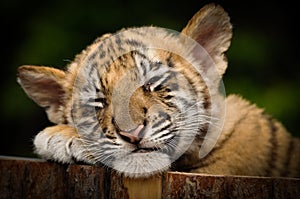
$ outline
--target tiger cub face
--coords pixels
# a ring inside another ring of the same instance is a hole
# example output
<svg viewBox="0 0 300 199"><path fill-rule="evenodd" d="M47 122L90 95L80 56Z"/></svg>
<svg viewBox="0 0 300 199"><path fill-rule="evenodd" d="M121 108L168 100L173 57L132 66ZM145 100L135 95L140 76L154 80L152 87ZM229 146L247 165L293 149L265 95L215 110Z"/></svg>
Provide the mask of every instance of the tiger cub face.
<svg viewBox="0 0 300 199"><path fill-rule="evenodd" d="M221 7L211 4L203 8L192 18L184 29L179 33L161 28L151 27L131 28L119 31L115 34L108 34L101 37L75 58L66 71L46 67L24 66L19 69L19 81L27 94L41 106L46 108L49 119L58 125L65 124L73 128L82 146L75 159L94 164L101 163L131 177L152 175L159 172L164 171L172 166L192 166L209 150L216 138L222 123L222 96L220 92L221 77L228 65L224 59L224 53L229 46L231 35L231 26L228 16Z"/></svg>

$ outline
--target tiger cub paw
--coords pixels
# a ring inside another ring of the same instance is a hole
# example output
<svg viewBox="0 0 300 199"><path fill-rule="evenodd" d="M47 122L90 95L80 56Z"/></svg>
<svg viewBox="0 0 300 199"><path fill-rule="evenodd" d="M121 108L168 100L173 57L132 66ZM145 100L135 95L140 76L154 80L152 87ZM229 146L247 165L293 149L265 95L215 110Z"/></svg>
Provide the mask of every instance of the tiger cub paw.
<svg viewBox="0 0 300 199"><path fill-rule="evenodd" d="M83 151L83 145L79 138L78 134L74 128L66 125L57 125L55 126L49 127L45 129L39 133L35 136L34 141L35 153L42 157L43 159L55 161L62 163L72 163L75 161L81 161L80 157Z"/></svg>

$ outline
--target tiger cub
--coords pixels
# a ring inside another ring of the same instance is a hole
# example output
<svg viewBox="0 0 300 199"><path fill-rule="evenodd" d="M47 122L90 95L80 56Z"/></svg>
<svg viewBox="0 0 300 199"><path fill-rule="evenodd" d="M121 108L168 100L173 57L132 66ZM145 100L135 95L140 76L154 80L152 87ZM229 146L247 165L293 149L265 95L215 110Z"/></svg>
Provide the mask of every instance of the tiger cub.
<svg viewBox="0 0 300 199"><path fill-rule="evenodd" d="M44 159L65 163L82 162L107 166L128 177L147 177L169 170L228 175L277 176L300 177L300 142L298 138L293 138L281 124L269 116L262 110L236 95L224 96L224 89L221 78L227 67L225 53L229 47L232 35L232 27L229 16L220 5L210 4L205 6L193 16L181 33L156 27L144 27L123 29L114 34L105 34L80 53L65 71L43 66L21 66L18 70L18 81L28 96L46 111L49 120L55 124L38 133L34 139L35 152Z"/></svg>

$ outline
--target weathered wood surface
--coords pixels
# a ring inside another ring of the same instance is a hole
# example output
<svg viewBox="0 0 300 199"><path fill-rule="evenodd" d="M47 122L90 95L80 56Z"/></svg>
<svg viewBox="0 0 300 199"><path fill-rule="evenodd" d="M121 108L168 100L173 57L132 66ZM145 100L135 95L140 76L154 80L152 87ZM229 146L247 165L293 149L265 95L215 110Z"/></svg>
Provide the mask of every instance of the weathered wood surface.
<svg viewBox="0 0 300 199"><path fill-rule="evenodd" d="M141 199L152 198L250 198L300 198L300 179L284 178L268 178L254 177L232 176L219 176L173 172L168 172L160 176L156 176L149 179L128 179L102 167L85 165L64 165L42 161L37 159L29 159L0 156L0 199L14 198L53 198L57 199L62 198L114 198L118 199L127 198L137 198Z"/></svg>

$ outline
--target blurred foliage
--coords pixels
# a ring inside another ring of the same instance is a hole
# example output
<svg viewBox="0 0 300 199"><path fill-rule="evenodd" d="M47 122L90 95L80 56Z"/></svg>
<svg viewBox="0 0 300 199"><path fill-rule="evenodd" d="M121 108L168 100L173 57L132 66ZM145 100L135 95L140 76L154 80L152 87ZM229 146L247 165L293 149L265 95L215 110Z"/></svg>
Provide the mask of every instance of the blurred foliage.
<svg viewBox="0 0 300 199"><path fill-rule="evenodd" d="M113 0L104 2L95 0L85 1L58 0L46 1L31 0L27 1L15 0L4 0L0 3L2 42L1 62L2 61L0 85L1 93L0 104L2 105L1 122L3 129L0 147L0 154L32 156L32 139L34 135L48 125L50 125L43 110L33 103L24 93L16 82L17 67L24 64L53 66L59 68L64 68L73 58L77 54L97 37L107 32L114 32L124 27L147 25L153 25L172 29L180 31L191 17L204 5L211 1L196 1L188 0L179 2L154 0L145 2L136 0L128 1ZM298 23L296 6L289 2L243 1L218 1L230 14L234 28L234 35L228 55L229 67L224 77L224 81L227 94L238 93L258 105L277 118L292 132L296 135L300 136L300 128L297 123L300 112L299 96L300 80L298 54Z"/></svg>

